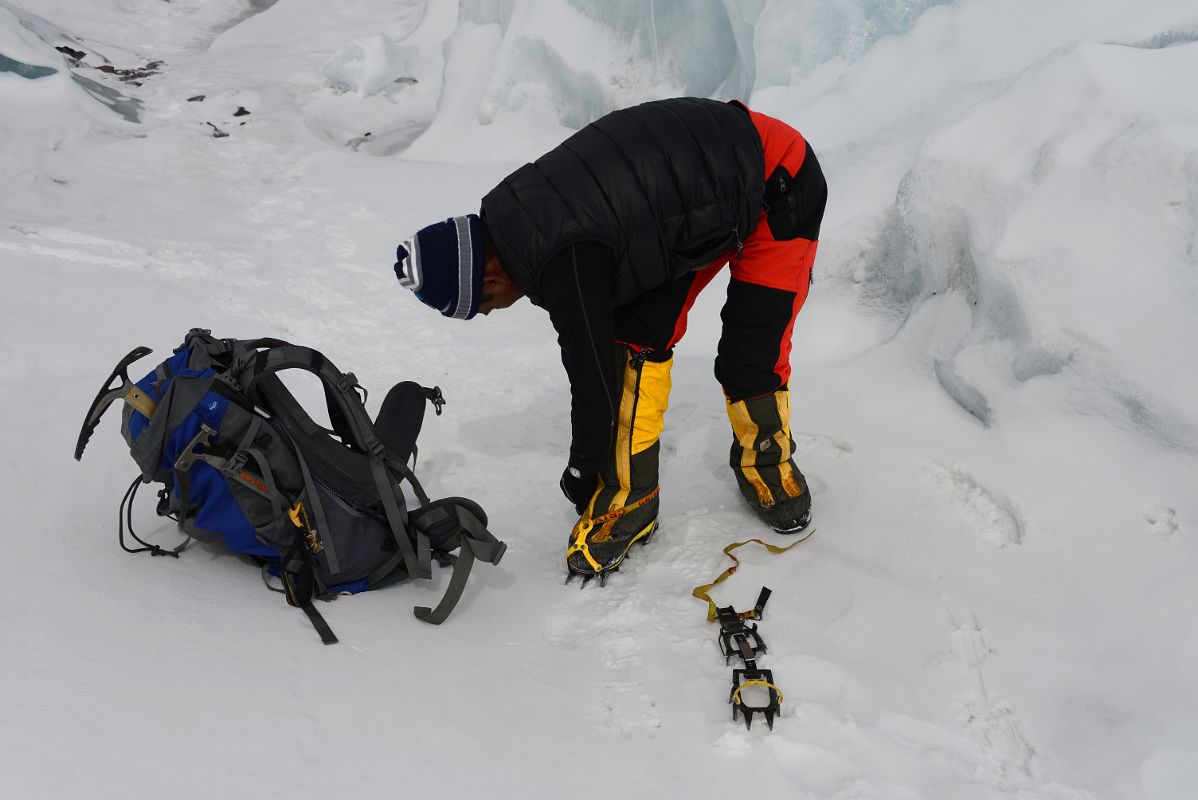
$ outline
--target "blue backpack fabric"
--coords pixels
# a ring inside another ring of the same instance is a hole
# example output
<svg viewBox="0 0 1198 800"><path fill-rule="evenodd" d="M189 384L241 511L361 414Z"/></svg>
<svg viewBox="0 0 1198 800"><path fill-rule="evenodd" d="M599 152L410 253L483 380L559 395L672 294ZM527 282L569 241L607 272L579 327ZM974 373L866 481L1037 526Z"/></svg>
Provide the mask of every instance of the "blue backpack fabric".
<svg viewBox="0 0 1198 800"><path fill-rule="evenodd" d="M126 551L178 557L193 539L218 545L253 560L268 575L279 577L289 603L304 610L327 645L337 640L311 601L376 588L407 579L431 578L433 561L454 568L448 589L436 608L415 607L415 616L433 624L443 623L460 598L475 560L498 564L506 548L487 528L487 515L476 503L460 496L431 501L409 466L429 400L441 414L442 392L405 381L392 388L374 421L365 410L363 390L352 373L342 373L318 351L274 339L215 339L208 330L192 329L174 354L137 382L128 380L128 366L151 351L137 347L118 365L92 405L76 446L77 460L108 405L123 400L122 433L140 470L121 503L120 543ZM161 483L157 514L174 520L186 539L172 551L146 542L132 532L132 504L141 483ZM332 429L319 427L277 376L294 368L316 374L323 386ZM410 509L402 484L408 484L418 504ZM141 547L125 545L125 527Z"/></svg>

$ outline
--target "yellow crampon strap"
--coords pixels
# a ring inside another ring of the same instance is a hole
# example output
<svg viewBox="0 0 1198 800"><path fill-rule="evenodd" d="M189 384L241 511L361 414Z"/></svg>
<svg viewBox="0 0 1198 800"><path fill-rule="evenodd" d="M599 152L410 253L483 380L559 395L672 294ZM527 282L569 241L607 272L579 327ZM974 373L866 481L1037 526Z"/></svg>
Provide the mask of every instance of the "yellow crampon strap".
<svg viewBox="0 0 1198 800"><path fill-rule="evenodd" d="M735 563L710 583L696 587L691 595L707 602L709 607L707 618L707 622L714 622L717 618L717 606L708 593L712 588L721 583L736 572L740 564L739 559L731 552L739 547L753 543L760 544L773 554L782 554L807 540L816 530L812 529L799 539L786 547L780 547L769 544L759 539L752 539L731 544L723 550ZM753 617L755 611L751 610L738 614L739 618L746 619Z"/></svg>
<svg viewBox="0 0 1198 800"><path fill-rule="evenodd" d="M731 702L736 705L741 705L741 700L740 695L743 688L750 686L763 686L774 690L777 694L777 703L780 704L783 698L783 694L779 687L768 681L762 679L747 680L737 686L732 695Z"/></svg>
<svg viewBox="0 0 1198 800"><path fill-rule="evenodd" d="M592 556L587 545L586 536L594 526L594 520L587 519L580 522L576 528L576 537L568 549L566 554L567 558L576 552L581 552L590 566L598 572L602 570L602 567Z"/></svg>
<svg viewBox="0 0 1198 800"><path fill-rule="evenodd" d="M567 558L575 552L581 552L588 563L597 572L602 571L602 566L591 556L587 543L587 535L594 529L617 519L634 510L648 503L660 494L660 487L657 487L647 495L629 505L616 509L598 517L582 519L577 523L574 533L574 539L567 551ZM652 527L652 523L629 542L630 546L648 530Z"/></svg>

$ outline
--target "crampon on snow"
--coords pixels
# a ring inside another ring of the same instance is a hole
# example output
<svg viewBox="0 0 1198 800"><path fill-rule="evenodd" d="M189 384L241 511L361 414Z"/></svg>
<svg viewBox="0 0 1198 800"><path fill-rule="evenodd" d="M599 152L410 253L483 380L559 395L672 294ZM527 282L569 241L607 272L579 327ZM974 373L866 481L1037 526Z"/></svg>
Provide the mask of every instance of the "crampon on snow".
<svg viewBox="0 0 1198 800"><path fill-rule="evenodd" d="M600 587L604 587L612 573L617 572L634 544L647 545L658 529L658 524L655 520L622 545L622 549L614 549L608 554L606 559L596 559L593 548L593 544L586 541L586 530L579 531L576 539L571 545L566 558L567 573L565 584L569 584L577 577L581 578L580 588L584 588L593 579L598 577Z"/></svg>

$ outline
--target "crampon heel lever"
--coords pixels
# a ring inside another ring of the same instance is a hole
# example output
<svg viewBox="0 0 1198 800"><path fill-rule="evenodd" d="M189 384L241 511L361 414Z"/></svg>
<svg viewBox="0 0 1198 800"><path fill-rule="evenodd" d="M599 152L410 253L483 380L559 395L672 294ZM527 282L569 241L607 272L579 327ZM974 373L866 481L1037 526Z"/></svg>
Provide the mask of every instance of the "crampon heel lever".
<svg viewBox="0 0 1198 800"><path fill-rule="evenodd" d="M717 619L721 626L719 637L720 649L727 666L733 657L738 657L747 662L767 652L767 648L759 633L756 624L750 626L730 606L717 609Z"/></svg>

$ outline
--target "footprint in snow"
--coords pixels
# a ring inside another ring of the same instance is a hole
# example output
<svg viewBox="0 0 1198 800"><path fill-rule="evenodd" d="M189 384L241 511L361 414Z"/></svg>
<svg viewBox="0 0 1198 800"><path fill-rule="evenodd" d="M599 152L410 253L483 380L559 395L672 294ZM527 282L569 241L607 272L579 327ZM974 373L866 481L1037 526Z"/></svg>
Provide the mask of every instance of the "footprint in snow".
<svg viewBox="0 0 1198 800"><path fill-rule="evenodd" d="M544 635L549 644L566 649L575 649L585 645L595 648L598 664L611 675L587 717L595 727L629 739L639 736L652 739L662 722L656 711L656 698L644 691L637 678L645 664L645 642L638 632L645 629L650 620L628 587L619 587L614 579L605 587L590 586L583 590L563 589L565 596L545 622Z"/></svg>
<svg viewBox="0 0 1198 800"><path fill-rule="evenodd" d="M853 454L854 450L850 443L844 440L821 434L797 432L793 436L798 454L815 453L837 457Z"/></svg>
<svg viewBox="0 0 1198 800"><path fill-rule="evenodd" d="M1159 507L1149 507L1145 511L1146 530L1150 533L1168 538L1181 529L1176 520L1176 513L1173 508L1164 506Z"/></svg>
<svg viewBox="0 0 1198 800"><path fill-rule="evenodd" d="M636 737L654 738L661 725L661 720L656 711L656 701L648 694L633 695L630 691L608 693L596 703L588 717L599 728L619 735L625 739L632 739Z"/></svg>
<svg viewBox="0 0 1198 800"><path fill-rule="evenodd" d="M1013 780L1024 781L1033 777L1032 763L1035 751L1022 732L1020 720L1014 709L1004 702L995 700L991 689L986 680L983 667L988 658L996 654L988 641L985 630L971 610L964 622L949 611L949 651L965 668L970 677L971 697L963 706L966 723L993 769L1003 781Z"/></svg>
<svg viewBox="0 0 1198 800"><path fill-rule="evenodd" d="M1023 538L1024 528L1019 511L1012 502L986 487L975 477L963 469L950 467L936 462L929 462L924 465L927 476L953 496L955 502L971 524L972 529L987 541L997 547L1002 547L1007 544L1020 544Z"/></svg>

